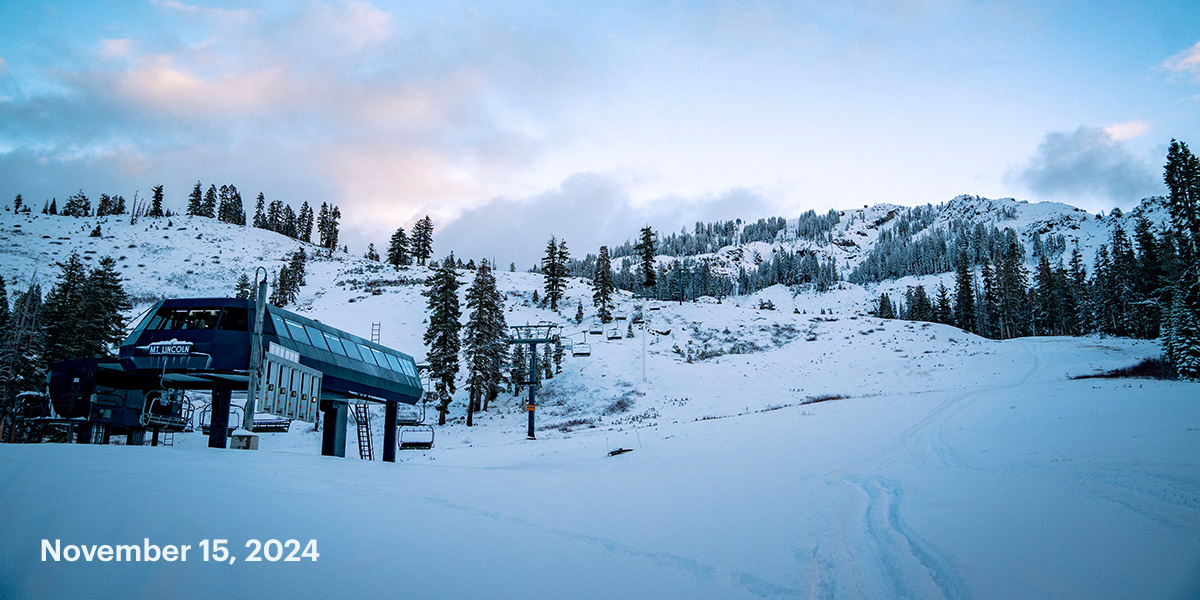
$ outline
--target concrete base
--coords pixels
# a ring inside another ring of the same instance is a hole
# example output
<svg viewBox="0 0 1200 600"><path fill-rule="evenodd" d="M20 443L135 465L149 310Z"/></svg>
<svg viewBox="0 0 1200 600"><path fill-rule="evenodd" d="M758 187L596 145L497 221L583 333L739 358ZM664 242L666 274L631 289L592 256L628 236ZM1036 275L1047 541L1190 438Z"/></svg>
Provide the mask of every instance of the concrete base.
<svg viewBox="0 0 1200 600"><path fill-rule="evenodd" d="M257 435L249 434L233 434L230 438L230 448L233 449L258 450L259 446L259 438Z"/></svg>

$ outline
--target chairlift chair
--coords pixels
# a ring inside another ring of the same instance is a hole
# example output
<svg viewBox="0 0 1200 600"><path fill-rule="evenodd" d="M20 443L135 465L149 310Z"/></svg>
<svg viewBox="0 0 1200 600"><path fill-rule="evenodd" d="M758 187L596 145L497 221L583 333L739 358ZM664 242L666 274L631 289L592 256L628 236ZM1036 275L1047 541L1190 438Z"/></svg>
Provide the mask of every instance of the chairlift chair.
<svg viewBox="0 0 1200 600"><path fill-rule="evenodd" d="M599 318L593 318L588 333L593 334L600 335L604 333L603 325Z"/></svg>
<svg viewBox="0 0 1200 600"><path fill-rule="evenodd" d="M615 328L608 329L606 336L608 340L618 340L623 338L622 334L620 333L619 328Z"/></svg>
<svg viewBox="0 0 1200 600"><path fill-rule="evenodd" d="M591 348L590 344L584 343L575 344L572 349L572 356L577 357L584 356L582 357L590 356L591 352Z"/></svg>
<svg viewBox="0 0 1200 600"><path fill-rule="evenodd" d="M418 412L416 405L401 405L397 415L396 425L399 429L397 440L398 450L424 450L433 448L434 436L434 426L425 423L426 413L426 402L422 401Z"/></svg>

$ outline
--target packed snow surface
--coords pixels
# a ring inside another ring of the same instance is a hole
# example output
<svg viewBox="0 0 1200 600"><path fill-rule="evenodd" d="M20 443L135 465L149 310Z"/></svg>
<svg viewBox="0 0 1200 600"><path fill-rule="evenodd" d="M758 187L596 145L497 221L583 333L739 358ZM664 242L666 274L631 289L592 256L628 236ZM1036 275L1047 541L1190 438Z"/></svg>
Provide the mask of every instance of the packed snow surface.
<svg viewBox="0 0 1200 600"><path fill-rule="evenodd" d="M1065 375L1126 364L1151 350L1146 344L1097 339L969 340L921 343L941 354L917 368L918 358L884 360L888 346L917 341L923 328L875 321L873 334L861 334L841 327L868 345L821 357L822 341L797 341L739 363L657 365L641 389L664 399L639 402L631 412L650 416L617 426L615 417L577 431L547 430L538 441L524 440L521 414L506 407L482 418L480 427L440 427L438 448L402 455L399 464L317 457L318 435L302 429L265 436L259 452L207 449L201 434L189 434L173 448L65 445L0 445L0 505L5 506L5 535L0 538L0 597L243 597L616 598L1190 598L1200 590L1200 409L1196 384L1133 380L1067 380ZM69 544L144 544L193 544L188 562L41 562L42 539ZM246 562L248 539L317 540L318 561ZM201 562L197 543L213 538L228 539L235 563ZM844 398L807 404L787 390L806 388L814 386ZM577 358L564 371L601 368L600 363ZM953 330L931 326L943 340ZM633 452L608 457L617 446Z"/></svg>

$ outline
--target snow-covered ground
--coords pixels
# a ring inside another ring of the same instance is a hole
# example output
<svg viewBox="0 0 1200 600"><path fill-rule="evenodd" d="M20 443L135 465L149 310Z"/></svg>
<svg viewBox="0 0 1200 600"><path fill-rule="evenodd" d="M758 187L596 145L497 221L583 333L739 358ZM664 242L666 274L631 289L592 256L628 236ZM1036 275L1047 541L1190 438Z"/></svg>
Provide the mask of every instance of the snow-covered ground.
<svg viewBox="0 0 1200 600"><path fill-rule="evenodd" d="M994 342L941 325L873 319L862 314L879 289L848 285L823 296L770 287L750 297L684 304L661 303L646 328L616 341L584 333L593 313L586 283L575 279L557 313L530 301L543 279L536 274L500 272L510 325L556 320L574 343L590 343L591 357L567 357L560 372L538 390L538 440L525 440L524 399L507 394L470 429L462 423L463 391L430 451L402 452L396 464L358 460L352 428L345 459L319 457L320 436L299 422L286 434L260 434L260 451L212 450L200 433L176 435L174 447L0 445L0 598L218 597L621 598L1186 598L1200 593L1200 384L1143 380L1069 379L1129 364L1158 353L1157 343L1103 338L1041 338ZM25 276L61 251L102 243L128 252L126 272L137 295L225 295L239 269L277 262L297 245L272 234L186 218L159 260L145 258L163 234L147 224L104 227L108 240L54 233L50 217L11 222L0 233L21 238L19 250L2 255L5 275ZM380 321L383 343L422 358L425 312L420 267L401 272L339 254L313 263L296 311L363 336ZM192 546L186 562L42 561L42 540L75 546L141 544ZM249 540L316 540L317 560L247 562ZM234 564L203 562L200 541L226 539ZM585 322L568 322L584 299ZM622 295L618 312L631 312L633 300ZM777 310L758 310L758 300L771 300ZM188 289L170 286L187 275Z"/></svg>

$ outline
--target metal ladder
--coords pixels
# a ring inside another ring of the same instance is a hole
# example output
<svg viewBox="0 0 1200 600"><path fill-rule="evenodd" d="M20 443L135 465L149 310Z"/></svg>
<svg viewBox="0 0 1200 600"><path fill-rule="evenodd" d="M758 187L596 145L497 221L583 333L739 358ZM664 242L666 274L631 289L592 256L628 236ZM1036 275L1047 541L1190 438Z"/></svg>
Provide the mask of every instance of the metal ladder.
<svg viewBox="0 0 1200 600"><path fill-rule="evenodd" d="M360 459L365 460L373 460L373 453L372 440L370 426L370 415L367 404L353 404L352 407L357 431Z"/></svg>

